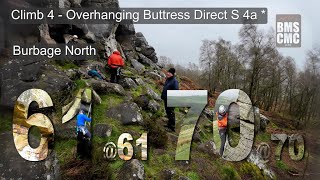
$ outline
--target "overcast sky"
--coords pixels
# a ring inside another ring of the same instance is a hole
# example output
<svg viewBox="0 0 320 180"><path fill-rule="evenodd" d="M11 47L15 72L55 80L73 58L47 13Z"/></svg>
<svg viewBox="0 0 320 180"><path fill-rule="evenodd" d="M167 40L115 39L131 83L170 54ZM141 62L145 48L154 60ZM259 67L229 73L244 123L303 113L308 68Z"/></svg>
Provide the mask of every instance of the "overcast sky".
<svg viewBox="0 0 320 180"><path fill-rule="evenodd" d="M257 26L268 31L271 27L275 29L276 23L275 24L276 14L301 14L302 18L302 48L279 48L279 51L283 53L286 56L292 56L295 60L298 67L302 69L305 62L305 56L306 52L316 46L320 46L320 41L319 36L315 33L319 33L320 25L320 21L318 15L320 6L320 2L315 0L301 1L303 0L251 0L218 0L164 0L120 0L120 7L157 7L161 8L176 7L203 7L207 8L226 7L264 7L268 8L268 24ZM239 42L238 33L242 25L167 25L155 25L151 24L147 25L137 24L135 26L137 32L142 32L148 41L156 50L158 55L168 56L176 63L184 65L191 61L198 64L199 58L199 50L203 39L217 40L220 37L227 40L232 41L233 44Z"/></svg>

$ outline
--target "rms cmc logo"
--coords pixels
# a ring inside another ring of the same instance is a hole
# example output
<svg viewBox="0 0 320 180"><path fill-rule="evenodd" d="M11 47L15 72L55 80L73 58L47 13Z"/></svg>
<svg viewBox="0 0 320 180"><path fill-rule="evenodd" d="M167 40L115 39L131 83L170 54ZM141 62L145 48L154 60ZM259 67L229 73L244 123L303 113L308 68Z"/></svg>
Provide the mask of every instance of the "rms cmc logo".
<svg viewBox="0 0 320 180"><path fill-rule="evenodd" d="M297 14L284 14L282 15L276 15L276 46L279 47L301 47L301 15Z"/></svg>

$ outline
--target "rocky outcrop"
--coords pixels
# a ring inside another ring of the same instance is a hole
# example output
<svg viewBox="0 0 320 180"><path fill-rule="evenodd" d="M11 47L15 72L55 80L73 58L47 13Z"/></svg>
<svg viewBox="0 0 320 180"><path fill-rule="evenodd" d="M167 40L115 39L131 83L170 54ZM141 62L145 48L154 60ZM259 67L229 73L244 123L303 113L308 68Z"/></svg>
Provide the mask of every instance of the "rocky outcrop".
<svg viewBox="0 0 320 180"><path fill-rule="evenodd" d="M136 51L140 52L141 54L145 56L149 59L154 63L157 63L158 61L157 55L154 48L148 44L147 40L141 32L137 32L139 33L136 33L136 37L135 41Z"/></svg>
<svg viewBox="0 0 320 180"><path fill-rule="evenodd" d="M124 88L129 89L136 89L137 88L137 84L130 78L123 78L125 79L121 79L119 83L120 83L120 86L121 84Z"/></svg>
<svg viewBox="0 0 320 180"><path fill-rule="evenodd" d="M150 100L149 100L147 96L143 95L141 95L134 99L134 101L137 105L143 109L147 109L149 105Z"/></svg>
<svg viewBox="0 0 320 180"><path fill-rule="evenodd" d="M214 115L214 111L208 108L205 108L202 113L201 115L206 117L207 119L212 120L213 120Z"/></svg>
<svg viewBox="0 0 320 180"><path fill-rule="evenodd" d="M126 161L125 163L120 170L118 175L118 179L133 180L143 180L144 178L144 167L142 163L138 160L137 159L133 159L129 161Z"/></svg>
<svg viewBox="0 0 320 180"><path fill-rule="evenodd" d="M138 73L142 74L145 70L145 66L139 62L137 62L139 61L135 59L131 59L131 63L134 68Z"/></svg>
<svg viewBox="0 0 320 180"><path fill-rule="evenodd" d="M60 167L59 167L57 158L55 152L51 152L48 156L45 161L35 162L28 161L23 159L19 154L16 149L13 139L12 132L8 132L0 134L0 144L2 151L0 154L0 179L24 179L27 177L34 179L59 179L59 171ZM33 138L29 138L32 140Z"/></svg>
<svg viewBox="0 0 320 180"><path fill-rule="evenodd" d="M159 67L150 59L144 55L140 53L139 54L139 62L141 62L141 63L146 65L154 69L159 69Z"/></svg>
<svg viewBox="0 0 320 180"><path fill-rule="evenodd" d="M157 112L160 108L160 104L154 100L151 100L148 105L148 109L152 112Z"/></svg>
<svg viewBox="0 0 320 180"><path fill-rule="evenodd" d="M136 78L135 81L138 85L143 86L146 84L143 80L144 79L138 78Z"/></svg>
<svg viewBox="0 0 320 180"><path fill-rule="evenodd" d="M132 102L125 102L115 107L113 107L108 110L107 109L106 115L114 119L120 120L120 122L124 125L136 124L140 124L143 122L143 118L141 112L141 111L137 104Z"/></svg>
<svg viewBox="0 0 320 180"><path fill-rule="evenodd" d="M203 143L199 145L198 145L197 149L200 153L201 152L211 155L218 155L219 153L216 149L215 143L212 141L208 141L204 143Z"/></svg>
<svg viewBox="0 0 320 180"><path fill-rule="evenodd" d="M256 165L259 169L263 171L264 174L266 175L271 179L276 179L276 177L272 169L268 167L266 163L261 156L261 154L254 148L253 148L250 153L248 157L247 156L247 161Z"/></svg>
<svg viewBox="0 0 320 180"><path fill-rule="evenodd" d="M161 99L160 95L155 92L151 87L147 86L146 88L146 92L148 96L155 100L160 101Z"/></svg>
<svg viewBox="0 0 320 180"><path fill-rule="evenodd" d="M97 93L101 94L116 93L114 94L125 95L126 93L126 92L122 86L118 84L113 83L109 83L105 81L99 80L90 79L89 83L90 85Z"/></svg>
<svg viewBox="0 0 320 180"><path fill-rule="evenodd" d="M102 24L74 24L70 21L69 25L63 25L31 24L23 25L25 24L13 24L7 23L5 33L6 31L6 38L10 39L9 43L9 47L13 44L30 44L43 43L47 44L64 43L64 38L63 38L65 34L76 35L80 38L90 43L98 42L107 38L111 35L115 25L110 23ZM28 7L32 7L34 8L38 7L45 8L45 7L68 8L72 7L75 8L79 8L83 7L90 8L119 8L118 0L93 0L95 1L87 0L46 0L42 1L38 0L33 1L25 0L4 0L1 6L7 8L1 9L0 18L2 17L5 21L8 19L9 9Z"/></svg>
<svg viewBox="0 0 320 180"><path fill-rule="evenodd" d="M55 40L51 38L49 31L49 26L46 24L42 24L38 26L40 34L41 39L40 42L40 43L49 44L56 44L56 41Z"/></svg>
<svg viewBox="0 0 320 180"><path fill-rule="evenodd" d="M162 76L161 78L161 74L160 76L156 71L146 71L145 74L146 76L152 78L154 80L161 80Z"/></svg>
<svg viewBox="0 0 320 180"><path fill-rule="evenodd" d="M170 180L174 178L174 175L177 173L173 170L169 169L165 169L163 170L159 173L159 177L161 177L163 179Z"/></svg>
<svg viewBox="0 0 320 180"><path fill-rule="evenodd" d="M97 124L96 126L95 124L94 130L94 132L93 130L95 136L103 138L106 137L110 137L112 132L112 127L107 124Z"/></svg>
<svg viewBox="0 0 320 180"><path fill-rule="evenodd" d="M261 131L265 131L268 124L269 124L270 120L265 116L261 114L260 115L260 129Z"/></svg>
<svg viewBox="0 0 320 180"><path fill-rule="evenodd" d="M55 105L56 104L60 104L71 97L74 85L73 83L64 72L59 70L45 61L40 61L32 59L13 59L4 64L1 70L1 96L0 105L12 109L18 96L24 91L32 88L36 88L44 90L50 95Z"/></svg>

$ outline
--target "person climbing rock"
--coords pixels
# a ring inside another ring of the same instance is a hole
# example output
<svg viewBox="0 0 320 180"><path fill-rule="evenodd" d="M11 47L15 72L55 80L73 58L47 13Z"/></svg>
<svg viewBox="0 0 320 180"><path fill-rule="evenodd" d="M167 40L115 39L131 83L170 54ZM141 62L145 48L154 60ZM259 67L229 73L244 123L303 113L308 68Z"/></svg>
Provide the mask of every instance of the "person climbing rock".
<svg viewBox="0 0 320 180"><path fill-rule="evenodd" d="M121 70L121 69L124 65L124 61L122 57L121 56L120 52L118 50L114 50L112 55L109 57L108 62L108 66L110 69L111 77L110 81L112 82L110 83L118 83L119 81Z"/></svg>
<svg viewBox="0 0 320 180"><path fill-rule="evenodd" d="M217 113L216 114L217 116L218 128L221 141L220 154L222 157L224 150L224 148L226 140L227 124L228 114L225 106L224 105L220 105Z"/></svg>
<svg viewBox="0 0 320 180"><path fill-rule="evenodd" d="M178 81L175 77L175 70L174 68L170 68L167 73L166 76L166 81L162 92L161 99L164 100L165 109L168 119L168 123L166 127L173 131L175 131L175 118L174 107L168 107L167 104L167 90L179 90L179 85Z"/></svg>
<svg viewBox="0 0 320 180"><path fill-rule="evenodd" d="M91 122L92 119L88 117L85 115L83 110L80 110L80 111L76 118L77 120L77 132L82 132L84 135L85 136L89 138L90 140L91 138L91 134L87 128L85 124L85 122Z"/></svg>

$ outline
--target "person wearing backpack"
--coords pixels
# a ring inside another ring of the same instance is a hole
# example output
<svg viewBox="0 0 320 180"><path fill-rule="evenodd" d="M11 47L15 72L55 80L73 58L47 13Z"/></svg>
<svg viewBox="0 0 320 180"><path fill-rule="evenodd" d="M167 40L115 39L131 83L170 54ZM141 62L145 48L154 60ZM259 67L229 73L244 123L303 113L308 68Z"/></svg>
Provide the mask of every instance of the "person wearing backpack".
<svg viewBox="0 0 320 180"><path fill-rule="evenodd" d="M121 69L124 65L124 61L122 57L121 56L120 52L118 50L114 50L112 55L109 57L108 62L108 66L110 69L111 77L110 82L113 83L118 83L119 81L120 76L121 72Z"/></svg>

